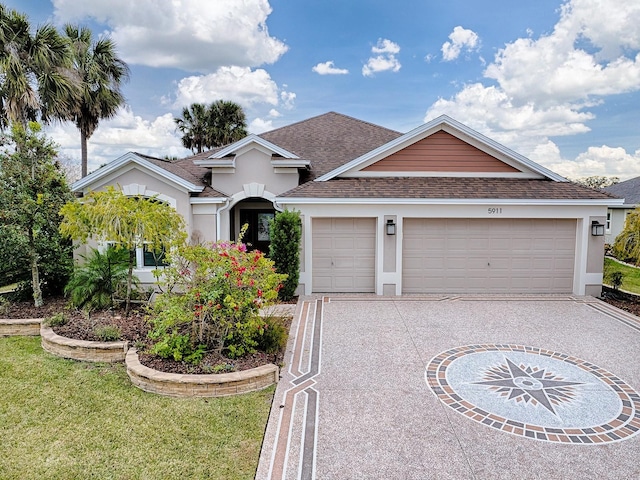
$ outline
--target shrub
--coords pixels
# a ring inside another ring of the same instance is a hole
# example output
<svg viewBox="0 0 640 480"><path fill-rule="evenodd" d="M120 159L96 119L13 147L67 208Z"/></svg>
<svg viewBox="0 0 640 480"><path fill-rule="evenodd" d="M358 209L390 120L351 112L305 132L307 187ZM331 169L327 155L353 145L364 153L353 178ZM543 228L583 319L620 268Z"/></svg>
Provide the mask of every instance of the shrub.
<svg viewBox="0 0 640 480"><path fill-rule="evenodd" d="M613 271L607 275L608 279L612 286L614 290L618 291L623 282L624 276L623 272L619 271Z"/></svg>
<svg viewBox="0 0 640 480"><path fill-rule="evenodd" d="M112 325L105 325L103 326L99 326L94 329L94 335L101 341L106 342L113 341L119 341L122 335L120 330L118 326Z"/></svg>
<svg viewBox="0 0 640 480"><path fill-rule="evenodd" d="M212 244L179 247L171 256L171 266L166 268L163 279L166 285L174 286L156 297L152 315L150 338L158 340L153 352L163 356L184 358L202 347L220 353L224 350L229 357L236 357L255 351L257 334L264 323L258 313L261 307L271 305L276 301L281 283L287 276L275 273L273 263L260 252L248 252L244 244L232 242L220 242Z"/></svg>
<svg viewBox="0 0 640 480"><path fill-rule="evenodd" d="M274 261L276 269L279 273L288 275L283 282L283 286L279 293L279 299L287 301L293 298L299 282L300 258L301 222L300 213L296 211L286 211L277 213L270 227L271 236L270 251L270 258Z"/></svg>
<svg viewBox="0 0 640 480"><path fill-rule="evenodd" d="M282 317L276 317L268 316L263 319L264 322L255 339L257 343L257 348L267 353L275 353L285 347L288 339L288 332L286 328Z"/></svg>
<svg viewBox="0 0 640 480"><path fill-rule="evenodd" d="M62 313L58 313L50 317L44 319L43 323L47 326L52 327L62 326L66 324L68 322L68 318Z"/></svg>
<svg viewBox="0 0 640 480"><path fill-rule="evenodd" d="M126 288L128 269L128 251L109 247L103 254L94 248L89 255L84 257L85 263L76 266L71 279L64 289L65 294L69 296L73 306L90 312L96 310L114 307L114 295Z"/></svg>
<svg viewBox="0 0 640 480"><path fill-rule="evenodd" d="M150 351L155 354L163 358L171 358L176 361L184 361L188 363L199 363L203 356L206 350L204 345L197 345L194 349L189 340L189 336L185 334L178 334L176 330L168 334L163 335L160 341L155 344Z"/></svg>

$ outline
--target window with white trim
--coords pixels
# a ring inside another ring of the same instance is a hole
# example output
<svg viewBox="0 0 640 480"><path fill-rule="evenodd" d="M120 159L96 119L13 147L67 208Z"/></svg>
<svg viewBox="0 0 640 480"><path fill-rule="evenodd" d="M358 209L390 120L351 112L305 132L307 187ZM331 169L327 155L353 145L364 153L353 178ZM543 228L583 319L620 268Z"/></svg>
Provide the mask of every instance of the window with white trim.
<svg viewBox="0 0 640 480"><path fill-rule="evenodd" d="M608 232L610 232L611 228L611 210L608 210L607 212L606 219L606 223L605 230Z"/></svg>

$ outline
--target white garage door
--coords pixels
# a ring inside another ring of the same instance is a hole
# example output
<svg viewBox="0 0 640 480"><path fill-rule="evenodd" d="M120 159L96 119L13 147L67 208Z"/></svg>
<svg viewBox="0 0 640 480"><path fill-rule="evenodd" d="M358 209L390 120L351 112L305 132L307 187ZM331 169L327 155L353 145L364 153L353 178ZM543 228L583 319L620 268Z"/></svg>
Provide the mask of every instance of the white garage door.
<svg viewBox="0 0 640 480"><path fill-rule="evenodd" d="M403 229L403 293L571 293L573 288L576 224L573 220L527 219L405 219Z"/></svg>
<svg viewBox="0 0 640 480"><path fill-rule="evenodd" d="M314 218L312 222L312 288L313 292L333 293L346 292L375 292L375 264L376 220L372 218Z"/></svg>

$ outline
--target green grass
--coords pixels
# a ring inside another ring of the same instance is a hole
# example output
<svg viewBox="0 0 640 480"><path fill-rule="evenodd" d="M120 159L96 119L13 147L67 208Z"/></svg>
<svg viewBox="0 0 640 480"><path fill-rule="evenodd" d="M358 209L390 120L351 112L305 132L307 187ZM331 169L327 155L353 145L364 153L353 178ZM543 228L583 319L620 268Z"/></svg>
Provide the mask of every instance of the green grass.
<svg viewBox="0 0 640 480"><path fill-rule="evenodd" d="M171 478L208 479L249 479L254 477L260 449L274 388L241 396L218 399L174 399L146 393L131 385L123 365L93 364L60 359L41 350L39 337L9 337L0 339L0 478L4 480L21 479L150 479Z"/></svg>
<svg viewBox="0 0 640 480"><path fill-rule="evenodd" d="M629 292L640 294L640 269L617 262L609 258L605 258L605 263L604 268L605 274L605 283L610 285L610 281L607 279L606 274L610 272L619 271L623 273L623 281L620 288Z"/></svg>

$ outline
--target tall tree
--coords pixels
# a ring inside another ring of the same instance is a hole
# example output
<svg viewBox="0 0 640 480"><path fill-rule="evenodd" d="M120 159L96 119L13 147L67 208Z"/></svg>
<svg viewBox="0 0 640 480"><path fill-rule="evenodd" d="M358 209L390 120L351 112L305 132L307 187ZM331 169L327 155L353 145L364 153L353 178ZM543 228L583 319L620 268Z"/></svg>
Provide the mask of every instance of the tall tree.
<svg viewBox="0 0 640 480"><path fill-rule="evenodd" d="M52 143L39 133L40 128L37 123L30 122L25 130L20 123L14 123L10 137L10 143L0 155L0 233L3 237L12 234L26 250L26 260L31 270L31 282L35 307L40 307L43 303L41 284L41 261L52 254L56 257L48 261L58 264L61 269L64 264L71 265L70 248L64 248L64 243L57 230L61 220L59 213L60 208L73 198L66 183L64 174L59 168L55 160L57 153ZM44 252L38 246L47 245Z"/></svg>
<svg viewBox="0 0 640 480"><path fill-rule="evenodd" d="M182 118L174 118L174 121L177 125L178 130L182 133L182 143L185 148L192 150L193 153L200 153L204 150L206 142L206 131L208 122L207 107L205 104L195 103L188 107L184 107L182 113Z"/></svg>
<svg viewBox="0 0 640 480"><path fill-rule="evenodd" d="M210 105L208 110L209 122L209 128L207 134L207 146L210 148L224 146L239 140L247 135L246 126L246 116L241 106L231 101L217 100Z"/></svg>
<svg viewBox="0 0 640 480"><path fill-rule="evenodd" d="M127 65L117 54L114 42L108 38L101 38L94 42L92 38L92 32L88 28L71 25L66 25L64 30L71 49L73 61L72 69L76 76L79 86L79 97L72 105L69 119L74 121L81 134L81 154L82 178L87 175L88 166L87 149L87 141L98 127L100 120L114 117L118 109L124 102L124 97L121 91L121 85L129 79L129 69Z"/></svg>
<svg viewBox="0 0 640 480"><path fill-rule="evenodd" d="M617 183L620 181L619 177L593 176L586 177L578 178L573 180L574 182L584 186L598 190L612 185Z"/></svg>
<svg viewBox="0 0 640 480"><path fill-rule="evenodd" d="M45 122L58 118L67 118L77 98L77 87L69 68L71 64L70 50L67 43L52 25L46 24L31 32L31 26L26 16L14 10L9 10L0 3L0 98L1 104L0 127L6 129L13 122L19 123L26 127L28 121L40 119Z"/></svg>
<svg viewBox="0 0 640 480"><path fill-rule="evenodd" d="M206 149L227 145L246 136L246 116L241 106L231 101L218 100L208 105L195 103L183 109L182 118L174 119L178 129L183 134L182 139L183 146L190 149L195 153L200 153Z"/></svg>
<svg viewBox="0 0 640 480"><path fill-rule="evenodd" d="M90 238L99 241L113 242L117 249L125 249L129 251L129 263L126 298L126 314L129 310L133 280L133 271L136 260L135 249L146 246L158 252L163 248L168 249L183 243L186 237L184 220L180 214L170 206L152 198L148 199L140 196L127 196L110 185L106 190L90 192L81 202L76 200L65 205L60 212L64 218L59 228L62 234L84 243Z"/></svg>

